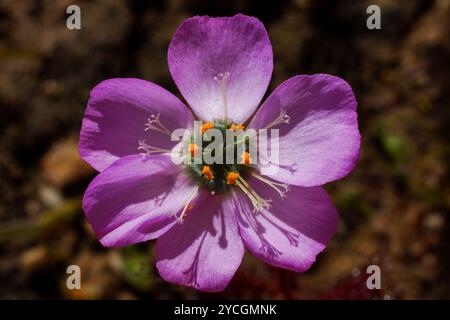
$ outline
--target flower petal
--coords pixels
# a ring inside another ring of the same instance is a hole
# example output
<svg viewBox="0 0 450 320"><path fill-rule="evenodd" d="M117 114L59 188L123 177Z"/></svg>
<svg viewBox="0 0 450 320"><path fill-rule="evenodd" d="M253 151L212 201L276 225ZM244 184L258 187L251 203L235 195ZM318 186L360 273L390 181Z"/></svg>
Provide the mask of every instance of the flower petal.
<svg viewBox="0 0 450 320"><path fill-rule="evenodd" d="M207 16L195 17L185 20L176 32L169 46L168 55L169 68L175 82L185 99L201 120L224 119L224 104L220 85L213 79L220 73L229 72L227 95L228 105L228 117L236 123L242 123L254 112L262 98L270 81L273 67L273 56L271 44L264 26L258 19L239 14L233 17L212 18Z"/></svg>
<svg viewBox="0 0 450 320"><path fill-rule="evenodd" d="M280 115L283 109L290 118L290 122L281 124L272 128L279 129L279 161L273 164L278 168L272 178L288 183L307 187L320 185L344 177L353 169L359 156L360 140L360 134L358 128L355 97L349 84L337 77L323 74L308 76L296 76L287 80L277 87L261 107L248 126L257 129L265 127ZM267 148L262 142L261 148Z"/></svg>
<svg viewBox="0 0 450 320"><path fill-rule="evenodd" d="M169 156L153 155L144 160L140 155L130 155L116 161L94 179L86 190L83 200L83 208L87 218L97 236L102 244L107 247L123 246L156 238L167 231L177 221L172 215L182 209L190 194L192 187L189 177L185 176L172 162Z"/></svg>
<svg viewBox="0 0 450 320"><path fill-rule="evenodd" d="M118 78L103 81L91 91L80 134L79 151L81 157L99 171L103 170L116 160L127 155L139 153L137 149L139 140L144 140L152 146L169 149L176 143L171 141L170 136L154 130L145 131L145 124L150 116L160 114L161 123L171 132L178 128L186 128L192 124L193 118L191 113L179 99L158 85L144 80L128 78Z"/></svg>
<svg viewBox="0 0 450 320"><path fill-rule="evenodd" d="M236 205L239 209L239 220L240 232L246 247L258 258L271 265L299 272L305 272L315 260L317 255L325 248L327 242L336 231L338 226L338 214L326 193L321 187L313 187L309 188L294 186L287 194L286 198L280 199L267 185L250 178L249 182L259 195L266 198L272 197L272 207L262 212L254 213L251 209L251 204L246 196L242 193L236 193L234 197Z"/></svg>
<svg viewBox="0 0 450 320"><path fill-rule="evenodd" d="M234 209L226 195L210 195L204 191L200 196L192 211L183 223L176 225L157 240L156 254L157 258L157 268L161 276L167 281L182 285L190 286L203 291L222 291L228 284L241 262L245 250L238 230Z"/></svg>

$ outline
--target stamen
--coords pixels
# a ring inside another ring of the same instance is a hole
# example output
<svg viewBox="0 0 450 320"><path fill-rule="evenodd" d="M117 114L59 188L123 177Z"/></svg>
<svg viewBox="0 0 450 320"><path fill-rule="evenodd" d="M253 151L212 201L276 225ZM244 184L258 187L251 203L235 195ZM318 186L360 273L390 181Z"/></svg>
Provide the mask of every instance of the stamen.
<svg viewBox="0 0 450 320"><path fill-rule="evenodd" d="M232 171L227 174L226 181L228 185L232 184L236 184L236 182L240 177L239 173L235 172Z"/></svg>
<svg viewBox="0 0 450 320"><path fill-rule="evenodd" d="M279 116L266 126L264 129L268 129L279 124L286 123L284 124L289 124L290 120L290 116L284 111L286 110L281 109L280 112Z"/></svg>
<svg viewBox="0 0 450 320"><path fill-rule="evenodd" d="M240 177L239 178L237 183L236 183L247 196L248 196L252 203L254 208L253 211L255 213L260 212L264 209L269 209L270 205L271 199L264 199L257 194L245 180Z"/></svg>
<svg viewBox="0 0 450 320"><path fill-rule="evenodd" d="M145 144L145 140L139 140L138 145L138 150L142 150L143 152L139 153L143 156L143 159L152 154L159 154L170 153L171 151L169 150L156 147L149 145L146 142Z"/></svg>
<svg viewBox="0 0 450 320"><path fill-rule="evenodd" d="M201 133L203 133L210 129L215 128L214 123L209 122L205 122L207 123L202 124L200 128L201 129Z"/></svg>
<svg viewBox="0 0 450 320"><path fill-rule="evenodd" d="M252 176L267 184L278 192L281 198L283 198L287 195L286 194L290 189L290 188L289 184L280 183L272 181L254 172L252 172Z"/></svg>
<svg viewBox="0 0 450 320"><path fill-rule="evenodd" d="M216 76L213 79L220 85L223 99L224 105L224 120L226 121L228 117L227 96L227 87L228 81L230 74L229 72L224 72L226 73L220 73Z"/></svg>
<svg viewBox="0 0 450 320"><path fill-rule="evenodd" d="M214 179L214 175L211 169L208 165L204 165L202 169L202 173L208 180L212 180Z"/></svg>
<svg viewBox="0 0 450 320"><path fill-rule="evenodd" d="M178 217L176 213L172 215L178 220L176 221L180 224L182 224L183 223L187 213L187 210L191 210L193 208L193 204L192 206L191 202L196 195L200 186L201 185L198 185L193 188L192 192L187 200L183 209L180 215Z"/></svg>
<svg viewBox="0 0 450 320"><path fill-rule="evenodd" d="M147 124L146 122L144 131L153 130L160 132L169 136L171 136L171 132L164 126L160 120L160 113L156 114L157 115L152 114L147 120Z"/></svg>
<svg viewBox="0 0 450 320"><path fill-rule="evenodd" d="M241 160L240 164L242 164L249 165L253 163L253 162L251 158L250 153L246 151L244 151L241 155Z"/></svg>
<svg viewBox="0 0 450 320"><path fill-rule="evenodd" d="M236 131L237 130L244 130L245 126L244 125L232 124L230 128L230 130Z"/></svg>

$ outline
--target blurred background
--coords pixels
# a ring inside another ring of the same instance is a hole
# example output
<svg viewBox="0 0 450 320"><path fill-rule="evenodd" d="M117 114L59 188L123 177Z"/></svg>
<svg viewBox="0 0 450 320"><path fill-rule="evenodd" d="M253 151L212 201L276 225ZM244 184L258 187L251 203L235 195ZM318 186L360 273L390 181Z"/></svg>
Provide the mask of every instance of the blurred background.
<svg viewBox="0 0 450 320"><path fill-rule="evenodd" d="M384 1L315 1L311 0L273 1L205 1L188 0L132 1L0 0L0 298L115 299L157 299L178 298L201 299L229 298L316 299L450 299L450 230L449 219L450 197L449 173L450 81L450 0ZM118 249L104 249L95 238L82 212L80 200L86 187L96 173L79 158L77 148L79 131L90 89L104 79L115 77L137 77L155 82L180 96L169 73L166 61L167 47L176 28L185 18L196 15L228 16L239 12L258 17L268 29L274 52L274 72L269 92L284 80L296 74L330 73L346 79L353 87L358 103L359 124L363 139L360 160L355 170L346 178L326 186L342 217L339 232L309 271L303 274L273 268L246 254L243 263L228 288L223 293L209 294L166 283L159 276L154 265L154 242ZM82 272L82 290L66 289L66 267L72 264L80 265ZM382 290L366 289L366 267L372 264L380 265ZM81 8L81 30L66 29L66 7L77 3ZM371 3L381 6L381 30L368 30L366 9Z"/></svg>

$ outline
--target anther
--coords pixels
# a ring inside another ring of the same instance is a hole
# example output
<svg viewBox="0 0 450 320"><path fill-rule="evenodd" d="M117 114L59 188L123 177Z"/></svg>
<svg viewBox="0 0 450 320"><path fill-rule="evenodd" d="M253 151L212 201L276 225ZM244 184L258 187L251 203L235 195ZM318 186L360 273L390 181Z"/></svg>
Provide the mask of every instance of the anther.
<svg viewBox="0 0 450 320"><path fill-rule="evenodd" d="M243 164L248 165L252 164L252 160L249 152L245 151L241 154L241 160L240 164Z"/></svg>
<svg viewBox="0 0 450 320"><path fill-rule="evenodd" d="M245 126L244 128L244 125L232 124L230 128L230 130L236 131L237 130L244 130Z"/></svg>
<svg viewBox="0 0 450 320"><path fill-rule="evenodd" d="M204 165L202 169L202 173L208 180L212 180L214 179L214 175L211 169L208 165Z"/></svg>
<svg viewBox="0 0 450 320"><path fill-rule="evenodd" d="M201 129L201 133L203 133L210 129L215 128L214 123L209 122L205 122L207 123L202 124L200 128Z"/></svg>
<svg viewBox="0 0 450 320"><path fill-rule="evenodd" d="M192 143L191 142L188 146L188 152L190 153L191 157L194 157L196 154L198 150L198 146L196 144Z"/></svg>
<svg viewBox="0 0 450 320"><path fill-rule="evenodd" d="M239 173L235 172L230 172L227 174L226 181L228 185L236 184L236 182L239 178L240 177Z"/></svg>

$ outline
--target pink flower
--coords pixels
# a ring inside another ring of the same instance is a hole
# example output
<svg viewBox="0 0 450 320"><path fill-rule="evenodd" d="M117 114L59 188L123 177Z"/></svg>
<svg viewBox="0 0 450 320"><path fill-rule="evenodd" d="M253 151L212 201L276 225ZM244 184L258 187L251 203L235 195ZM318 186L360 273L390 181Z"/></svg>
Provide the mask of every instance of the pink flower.
<svg viewBox="0 0 450 320"><path fill-rule="evenodd" d="M156 84L144 80L124 78L103 81L92 90L80 133L79 151L82 158L100 172L87 189L82 203L86 216L101 243L108 247L124 246L157 238L156 264L160 274L167 281L206 291L221 291L227 286L241 262L245 248L268 264L300 272L308 269L336 231L338 224L338 214L321 185L342 178L352 170L359 155L360 141L356 110L356 101L351 88L344 80L328 74L294 76L277 87L251 119L246 128L278 128L280 137L278 172L269 178L262 175L257 166L236 165L232 171L224 165L175 165L168 154L177 143L170 140L170 133L177 128L192 128L194 117L186 106L176 97ZM242 15L221 18L193 17L183 22L174 35L168 50L168 61L171 75L186 101L200 120L209 127L240 125L246 122L258 107L270 81L273 65L272 47L263 24L255 18Z"/></svg>

